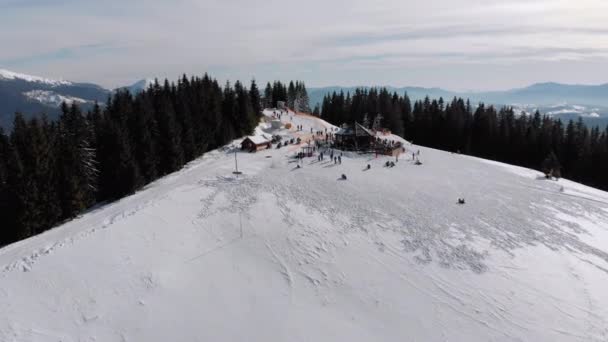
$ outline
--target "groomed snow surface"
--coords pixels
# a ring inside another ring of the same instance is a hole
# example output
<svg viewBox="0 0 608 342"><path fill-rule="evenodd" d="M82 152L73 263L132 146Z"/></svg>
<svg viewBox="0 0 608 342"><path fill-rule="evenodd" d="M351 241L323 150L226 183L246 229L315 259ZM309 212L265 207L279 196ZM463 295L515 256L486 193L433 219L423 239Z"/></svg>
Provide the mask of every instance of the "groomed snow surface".
<svg viewBox="0 0 608 342"><path fill-rule="evenodd" d="M242 176L233 176L234 154L232 146L212 152L134 195L92 211L75 220L43 234L0 250L0 341L608 341L608 194L565 180L545 181L538 172L407 144L408 151L391 169L383 166L389 157L344 155L341 165L308 157L300 169L287 157L299 151L295 145L252 153L236 152ZM304 132L270 130L270 124L261 124L256 132L306 137L307 132L333 126L310 116L283 115L282 121L304 126ZM413 165L410 152L419 150L423 165ZM465 206L455 203L460 196L466 199ZM347 181L337 180L346 173Z"/></svg>

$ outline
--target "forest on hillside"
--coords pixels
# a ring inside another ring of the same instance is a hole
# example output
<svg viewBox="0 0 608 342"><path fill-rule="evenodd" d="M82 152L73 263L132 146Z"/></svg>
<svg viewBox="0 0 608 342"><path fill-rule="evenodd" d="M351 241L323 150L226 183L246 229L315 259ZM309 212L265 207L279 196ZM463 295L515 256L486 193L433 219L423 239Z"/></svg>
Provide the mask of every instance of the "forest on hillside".
<svg viewBox="0 0 608 342"><path fill-rule="evenodd" d="M157 82L148 89L136 95L124 90L114 93L103 106L95 105L93 109L85 113L75 104L62 104L60 118L54 122L44 117L27 120L19 113L15 113L13 130L8 134L0 131L0 246L41 233L63 221L75 217L94 205L115 200L132 193L158 178L180 169L188 162L239 137L250 134L258 124L264 104L270 106L280 100L307 109L304 83L290 82L289 86L276 82L268 85L264 103L254 80L247 89L240 81L221 87L216 80L208 76L188 78L184 75L177 83Z"/></svg>
<svg viewBox="0 0 608 342"><path fill-rule="evenodd" d="M76 105L62 104L60 118L54 122L43 117L25 120L22 114L16 113L12 132L0 132L0 246L38 234L64 221L75 217L94 205L116 200L132 193L160 177L180 169L188 162L235 139L251 133L258 123L264 107L275 108L279 100L297 111L310 112L307 90L303 82L268 83L262 94L254 80L247 88L240 82L220 86L216 80L208 76L188 78L184 76L175 83L159 82L137 95L124 90L114 93L103 106L96 104L92 110L84 112ZM608 129L587 128L581 120L565 123L537 113L531 116L518 114L508 107L497 109L483 104L473 107L469 102L457 97L447 103L442 99L411 102L406 93L402 96L383 89L358 89L352 94L334 93L325 97L321 106L314 109L315 114L336 125L357 121L367 126L374 122L417 144L454 152L458 152L537 169L560 168L562 176L608 191Z"/></svg>
<svg viewBox="0 0 608 342"><path fill-rule="evenodd" d="M386 89L356 89L353 94L335 93L325 95L320 109L314 110L324 119L333 124L358 122L368 126L380 115L382 126L417 144L448 151L462 153L544 171L548 168L561 169L561 176L601 189L608 190L608 127L587 127L580 118L576 121L571 120L566 123L537 112L532 115L517 113L510 107L497 108L480 104L474 107L467 99L455 98L448 102L441 98L432 100L428 98L412 103L407 94L401 95L391 93Z"/></svg>

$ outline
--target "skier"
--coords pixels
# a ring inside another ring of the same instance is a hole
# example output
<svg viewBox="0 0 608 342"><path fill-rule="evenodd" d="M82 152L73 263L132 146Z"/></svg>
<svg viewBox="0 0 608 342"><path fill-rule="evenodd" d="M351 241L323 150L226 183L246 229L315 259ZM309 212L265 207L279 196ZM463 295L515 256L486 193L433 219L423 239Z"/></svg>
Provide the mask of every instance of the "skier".
<svg viewBox="0 0 608 342"><path fill-rule="evenodd" d="M338 163L341 164L341 156L338 156Z"/></svg>

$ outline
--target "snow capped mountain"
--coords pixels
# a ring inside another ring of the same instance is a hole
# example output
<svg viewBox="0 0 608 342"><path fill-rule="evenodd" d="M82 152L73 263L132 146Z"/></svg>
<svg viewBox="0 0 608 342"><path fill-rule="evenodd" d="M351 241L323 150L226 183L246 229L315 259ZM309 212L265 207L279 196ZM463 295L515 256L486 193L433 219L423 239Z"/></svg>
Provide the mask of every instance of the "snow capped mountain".
<svg viewBox="0 0 608 342"><path fill-rule="evenodd" d="M22 80L28 82L36 83L40 83L53 86L66 85L72 85L73 83L68 81L47 79L42 77L23 74L18 73L3 69L0 69L0 79L11 80Z"/></svg>
<svg viewBox="0 0 608 342"><path fill-rule="evenodd" d="M608 341L608 193L565 180L548 181L537 171L407 144L406 151L393 168L383 167L390 157L344 153L341 164L306 157L297 168L293 156L302 149L296 144L252 153L239 152L239 141L209 153L179 171L153 183L136 194L94 210L45 233L0 249L0 341L473 341ZM271 124L261 123L255 134L281 135L286 139L300 137L305 145L311 131L335 130L334 126L310 115L283 114L283 124L303 125L303 130L273 129ZM413 164L411 153L419 151L422 165ZM235 154L242 175L234 176ZM467 204L456 203L463 196Z"/></svg>
<svg viewBox="0 0 608 342"><path fill-rule="evenodd" d="M473 103L482 102L495 105L528 104L534 103L542 107L565 103L593 107L608 107L608 84L596 85L573 85L548 82L550 83L538 83L527 87L502 91L470 92L461 92L446 90L438 88L404 87L387 87L389 91L401 94L407 92L410 97L415 100L420 100L427 96L437 99L441 97L448 100L454 97L468 98ZM325 95L334 92L353 92L357 87L326 87L324 88L310 88L309 92L312 105L320 103Z"/></svg>
<svg viewBox="0 0 608 342"><path fill-rule="evenodd" d="M575 120L582 116L587 125L605 127L608 123L608 84L596 85L572 85L549 82L534 84L528 87L504 91L482 92L457 92L436 88L404 87L387 87L388 91L400 94L407 93L412 100L422 100L427 96L432 99L442 98L449 101L454 97L469 99L473 105L483 102L487 105L504 106L512 106L517 113L534 113L537 109L542 113L559 117L562 121ZM340 91L353 93L357 87L325 87L323 88L310 88L309 93L312 106L321 103L325 95Z"/></svg>
<svg viewBox="0 0 608 342"><path fill-rule="evenodd" d="M150 78L146 78L136 82L133 84L124 88L128 90L133 94L137 94L147 89L156 83L155 79Z"/></svg>
<svg viewBox="0 0 608 342"><path fill-rule="evenodd" d="M6 70L0 70L0 125L6 129L11 129L14 113L18 111L28 118L45 113L52 119L56 118L59 113L58 107L62 101L69 103L78 103L86 109L96 101L100 103L105 102L110 91L94 84L82 83L76 83L67 81L46 79L42 77L26 75Z"/></svg>

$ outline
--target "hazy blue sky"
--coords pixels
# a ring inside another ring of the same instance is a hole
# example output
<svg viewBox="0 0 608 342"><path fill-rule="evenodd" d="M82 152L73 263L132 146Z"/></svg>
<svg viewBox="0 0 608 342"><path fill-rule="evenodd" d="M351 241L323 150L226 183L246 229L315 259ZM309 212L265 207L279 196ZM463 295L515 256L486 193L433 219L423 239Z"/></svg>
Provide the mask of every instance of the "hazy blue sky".
<svg viewBox="0 0 608 342"><path fill-rule="evenodd" d="M326 0L274 0L262 1L240 0L103 0L0 0L0 68L49 77L96 82L109 87L128 84L145 77L168 77L173 80L180 73L199 74L208 71L220 80L231 79L249 80L253 77L263 82L274 79L302 79L310 86L335 85L379 85L441 87L457 90L479 90L511 88L544 81L597 84L608 82L608 0L359 0L338 1Z"/></svg>

